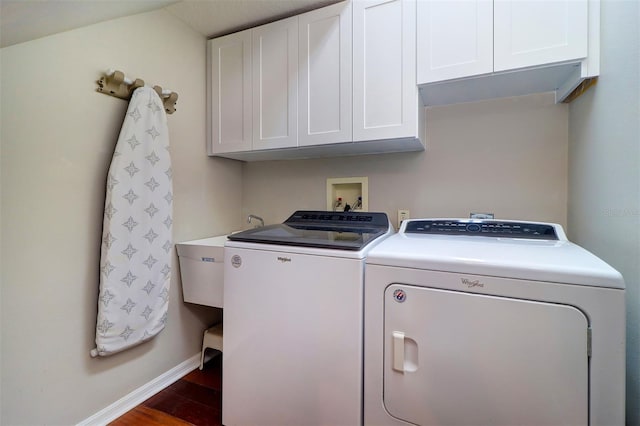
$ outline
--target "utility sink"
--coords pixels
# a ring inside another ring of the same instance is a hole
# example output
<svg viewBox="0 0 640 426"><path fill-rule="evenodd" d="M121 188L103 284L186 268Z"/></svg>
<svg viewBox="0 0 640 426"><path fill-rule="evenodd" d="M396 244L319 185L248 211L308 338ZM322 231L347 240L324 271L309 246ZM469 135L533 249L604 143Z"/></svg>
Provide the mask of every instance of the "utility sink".
<svg viewBox="0 0 640 426"><path fill-rule="evenodd" d="M223 272L224 268L224 245L227 240L227 235L213 237L183 242L176 244L180 267L180 273L182 282L183 298L185 302L215 307L223 308L224 282Z"/></svg>

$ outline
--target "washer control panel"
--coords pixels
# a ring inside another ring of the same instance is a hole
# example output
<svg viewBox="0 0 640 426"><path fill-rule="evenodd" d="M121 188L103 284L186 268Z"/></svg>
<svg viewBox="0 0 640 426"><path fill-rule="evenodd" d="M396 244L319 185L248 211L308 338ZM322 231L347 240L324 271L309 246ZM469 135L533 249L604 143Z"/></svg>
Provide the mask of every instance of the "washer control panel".
<svg viewBox="0 0 640 426"><path fill-rule="evenodd" d="M478 236L532 239L559 240L555 228L551 224L507 221L483 220L411 220L406 223L404 233L411 234L465 235Z"/></svg>
<svg viewBox="0 0 640 426"><path fill-rule="evenodd" d="M388 217L385 213L367 212L352 212L308 211L296 211L283 223L292 226L303 224L333 225L349 225L354 224L357 226L376 226L387 229L389 225Z"/></svg>

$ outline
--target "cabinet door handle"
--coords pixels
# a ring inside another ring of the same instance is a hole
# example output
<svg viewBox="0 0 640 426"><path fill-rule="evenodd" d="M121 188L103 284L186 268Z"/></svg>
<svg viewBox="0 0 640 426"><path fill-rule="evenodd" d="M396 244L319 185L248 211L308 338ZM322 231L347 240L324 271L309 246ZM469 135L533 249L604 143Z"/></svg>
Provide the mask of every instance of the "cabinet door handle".
<svg viewBox="0 0 640 426"><path fill-rule="evenodd" d="M392 331L393 347L393 369L400 372L404 372L405 344L404 345L405 333L397 331Z"/></svg>

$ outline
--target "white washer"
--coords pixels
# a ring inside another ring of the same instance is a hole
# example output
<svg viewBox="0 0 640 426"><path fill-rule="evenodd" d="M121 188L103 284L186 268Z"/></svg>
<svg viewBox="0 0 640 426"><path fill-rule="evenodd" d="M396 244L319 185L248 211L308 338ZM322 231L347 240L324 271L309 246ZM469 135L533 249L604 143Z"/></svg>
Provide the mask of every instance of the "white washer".
<svg viewBox="0 0 640 426"><path fill-rule="evenodd" d="M364 259L370 248L393 232L385 213L306 212L295 212L283 225L272 225L231 235L225 247L223 386L223 425L362 425L363 288Z"/></svg>
<svg viewBox="0 0 640 426"><path fill-rule="evenodd" d="M404 222L399 232L374 248L367 257L365 272L365 376L364 425L603 425L624 424L625 392L625 300L624 283L620 274L597 257L567 240L560 225L509 221L479 221L452 219L422 219Z"/></svg>

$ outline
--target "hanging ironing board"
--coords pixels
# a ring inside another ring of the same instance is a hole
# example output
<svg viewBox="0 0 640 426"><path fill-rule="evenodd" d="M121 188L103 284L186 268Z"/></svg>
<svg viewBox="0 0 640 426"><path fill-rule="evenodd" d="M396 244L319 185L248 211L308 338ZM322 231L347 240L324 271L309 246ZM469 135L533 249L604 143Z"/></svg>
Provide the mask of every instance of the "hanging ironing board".
<svg viewBox="0 0 640 426"><path fill-rule="evenodd" d="M148 87L140 87L133 92L108 173L103 228L100 269L100 285L96 331L96 348L91 351L92 356L107 356L139 344L152 338L164 328L167 318L172 256L172 176L166 115L160 98L154 90Z"/></svg>

